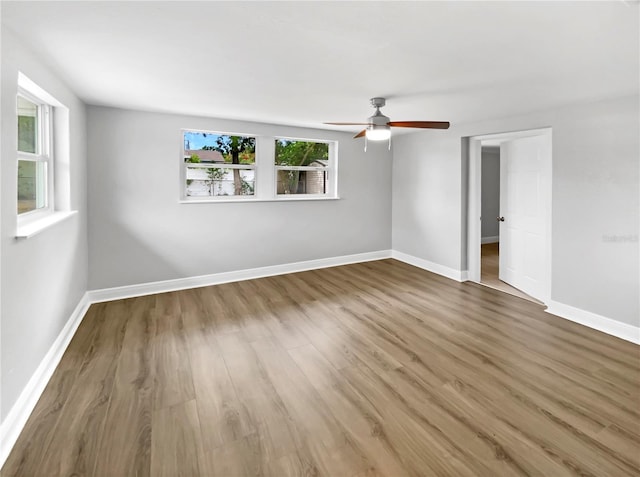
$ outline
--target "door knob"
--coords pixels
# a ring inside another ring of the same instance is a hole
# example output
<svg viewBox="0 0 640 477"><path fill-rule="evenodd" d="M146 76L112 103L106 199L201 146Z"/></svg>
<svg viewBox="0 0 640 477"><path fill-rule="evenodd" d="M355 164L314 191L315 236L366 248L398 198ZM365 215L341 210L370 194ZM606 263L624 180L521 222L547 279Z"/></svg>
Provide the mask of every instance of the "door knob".
<svg viewBox="0 0 640 477"><path fill-rule="evenodd" d="M497 221L504 222L505 218L503 217L497 217Z"/></svg>

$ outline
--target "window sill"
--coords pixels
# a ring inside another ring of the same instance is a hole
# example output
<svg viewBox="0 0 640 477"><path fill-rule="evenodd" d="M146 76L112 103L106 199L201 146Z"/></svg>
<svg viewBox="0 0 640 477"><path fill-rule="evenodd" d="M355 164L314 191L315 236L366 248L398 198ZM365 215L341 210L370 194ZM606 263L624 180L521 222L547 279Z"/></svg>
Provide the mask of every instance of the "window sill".
<svg viewBox="0 0 640 477"><path fill-rule="evenodd" d="M248 202L252 203L261 202L278 202L301 201L323 201L340 200L340 197L321 197L317 196L305 197L299 197L283 196L285 197L271 198L247 198L239 199L241 198L231 199L183 199L179 200L179 204L200 204L223 203L241 203Z"/></svg>
<svg viewBox="0 0 640 477"><path fill-rule="evenodd" d="M53 226L58 223L63 221L72 216L77 214L77 211L58 211L24 224L18 225L16 235L16 239L27 239Z"/></svg>

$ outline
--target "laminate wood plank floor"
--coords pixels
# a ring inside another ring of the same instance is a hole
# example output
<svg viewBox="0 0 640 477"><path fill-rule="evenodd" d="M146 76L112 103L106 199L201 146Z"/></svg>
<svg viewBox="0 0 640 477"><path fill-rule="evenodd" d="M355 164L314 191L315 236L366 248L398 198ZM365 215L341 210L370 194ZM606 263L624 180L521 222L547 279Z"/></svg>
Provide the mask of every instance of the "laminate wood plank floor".
<svg viewBox="0 0 640 477"><path fill-rule="evenodd" d="M104 303L91 306L4 466L1 476L354 476L640 476L640 347L545 313L542 306L477 284L455 282L394 260L383 260Z"/></svg>
<svg viewBox="0 0 640 477"><path fill-rule="evenodd" d="M541 302L518 289L499 279L499 243L481 244L481 284L504 292L522 298L541 304Z"/></svg>

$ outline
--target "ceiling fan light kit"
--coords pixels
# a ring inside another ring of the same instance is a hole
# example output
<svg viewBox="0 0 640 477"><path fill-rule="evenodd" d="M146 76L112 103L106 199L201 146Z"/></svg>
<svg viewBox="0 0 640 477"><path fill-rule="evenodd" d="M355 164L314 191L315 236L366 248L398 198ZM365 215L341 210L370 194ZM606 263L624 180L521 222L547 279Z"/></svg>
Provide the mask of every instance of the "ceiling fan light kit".
<svg viewBox="0 0 640 477"><path fill-rule="evenodd" d="M400 127L430 129L449 129L450 122L436 121L404 121L392 122L389 117L385 116L380 110L386 103L386 98L376 97L370 99L371 104L376 110L374 114L368 118L368 122L364 123L357 123L333 122L324 124L337 125L363 125L367 127L354 136L354 138L365 137L365 151L366 151L366 140L377 141L381 141L388 140L390 149L391 131L391 127Z"/></svg>
<svg viewBox="0 0 640 477"><path fill-rule="evenodd" d="M389 126L384 126L372 125L367 127L365 135L368 140L375 141L381 141L390 139L391 131Z"/></svg>

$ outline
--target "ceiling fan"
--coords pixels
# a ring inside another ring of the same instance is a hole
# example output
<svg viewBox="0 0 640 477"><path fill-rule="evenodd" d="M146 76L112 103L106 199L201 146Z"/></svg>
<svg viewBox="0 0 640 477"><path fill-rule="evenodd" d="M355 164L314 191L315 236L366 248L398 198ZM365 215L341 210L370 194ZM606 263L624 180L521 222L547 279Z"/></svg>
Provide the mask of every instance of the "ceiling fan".
<svg viewBox="0 0 640 477"><path fill-rule="evenodd" d="M380 110L386 103L385 98L375 97L370 100L371 104L376 110L374 114L368 118L368 122L328 122L323 124L344 126L351 125L363 125L368 126L353 137L356 138L365 136L368 140L378 141L387 140L391 137L391 127L419 128L430 129L449 129L450 122L436 121L390 121L390 118L382 114Z"/></svg>

